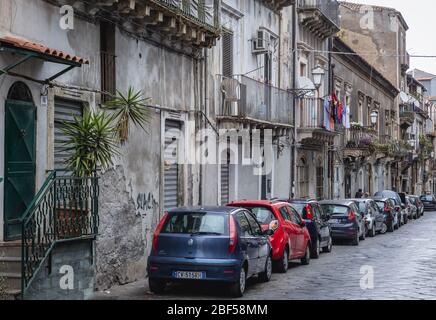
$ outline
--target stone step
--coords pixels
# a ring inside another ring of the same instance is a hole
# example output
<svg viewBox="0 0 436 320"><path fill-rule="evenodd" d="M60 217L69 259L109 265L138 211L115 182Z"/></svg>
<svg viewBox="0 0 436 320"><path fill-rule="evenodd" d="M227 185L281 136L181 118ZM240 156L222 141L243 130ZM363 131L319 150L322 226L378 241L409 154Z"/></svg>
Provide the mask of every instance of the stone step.
<svg viewBox="0 0 436 320"><path fill-rule="evenodd" d="M21 241L13 241L9 242L0 242L0 256L7 257L21 257Z"/></svg>
<svg viewBox="0 0 436 320"><path fill-rule="evenodd" d="M21 290L21 273L12 273L0 272L0 278L5 281L4 282L5 289L8 291L12 291Z"/></svg>
<svg viewBox="0 0 436 320"><path fill-rule="evenodd" d="M21 258L19 257L8 257L0 256L0 272L9 273L20 273L21 271Z"/></svg>
<svg viewBox="0 0 436 320"><path fill-rule="evenodd" d="M6 300L20 300L21 298L21 290L6 290L5 294L0 298L1 301L1 299Z"/></svg>

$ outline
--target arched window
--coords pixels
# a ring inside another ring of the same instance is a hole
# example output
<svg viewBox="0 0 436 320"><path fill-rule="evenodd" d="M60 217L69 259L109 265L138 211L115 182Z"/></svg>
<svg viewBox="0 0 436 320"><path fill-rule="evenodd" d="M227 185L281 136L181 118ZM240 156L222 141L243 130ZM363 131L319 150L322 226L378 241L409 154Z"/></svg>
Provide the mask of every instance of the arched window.
<svg viewBox="0 0 436 320"><path fill-rule="evenodd" d="M13 84L10 89L8 93L7 99L10 100L14 100L23 101L31 103L33 103L32 95L30 90L26 84L24 82L18 81Z"/></svg>

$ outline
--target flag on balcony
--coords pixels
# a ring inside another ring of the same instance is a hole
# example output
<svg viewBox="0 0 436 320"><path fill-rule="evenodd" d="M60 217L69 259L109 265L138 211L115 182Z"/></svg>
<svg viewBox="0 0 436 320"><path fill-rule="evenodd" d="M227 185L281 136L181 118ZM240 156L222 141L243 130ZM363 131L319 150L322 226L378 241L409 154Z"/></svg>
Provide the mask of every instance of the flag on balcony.
<svg viewBox="0 0 436 320"><path fill-rule="evenodd" d="M331 97L327 97L324 101L324 128L329 131L333 130L332 129L332 121L331 123L332 118L331 113Z"/></svg>

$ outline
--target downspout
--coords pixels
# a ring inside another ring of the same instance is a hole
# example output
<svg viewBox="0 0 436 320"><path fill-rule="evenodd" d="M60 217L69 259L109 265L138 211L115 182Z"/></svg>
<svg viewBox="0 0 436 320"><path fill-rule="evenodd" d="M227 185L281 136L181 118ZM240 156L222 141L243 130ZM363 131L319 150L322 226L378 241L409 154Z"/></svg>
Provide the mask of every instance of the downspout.
<svg viewBox="0 0 436 320"><path fill-rule="evenodd" d="M334 150L333 152L334 143L332 144L329 143L328 153L329 165L329 181L330 185L328 195L330 199L333 199L334 181ZM333 38L334 37L329 37L328 42L328 66L329 70L328 93L329 95L333 92L334 66L332 63Z"/></svg>
<svg viewBox="0 0 436 320"><path fill-rule="evenodd" d="M291 180L290 197L291 199L296 196L295 192L296 182L295 180L296 176L296 162L297 154L296 150L297 138L296 113L296 97L293 93L292 100L292 118L293 126L292 149L291 172ZM292 88L295 89L297 84L296 77L297 70L296 66L297 60L297 34L296 36L297 28L297 0L292 7L292 69Z"/></svg>

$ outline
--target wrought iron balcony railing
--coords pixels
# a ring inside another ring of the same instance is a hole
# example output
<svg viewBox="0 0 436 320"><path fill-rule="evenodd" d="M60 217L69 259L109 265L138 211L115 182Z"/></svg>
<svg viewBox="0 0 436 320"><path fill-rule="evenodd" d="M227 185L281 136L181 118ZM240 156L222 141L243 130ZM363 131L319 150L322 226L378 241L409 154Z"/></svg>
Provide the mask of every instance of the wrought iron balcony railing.
<svg viewBox="0 0 436 320"><path fill-rule="evenodd" d="M299 108L300 113L300 117L298 125L299 129L324 129L324 100L316 98L311 98L305 97L307 98L297 99L297 108Z"/></svg>
<svg viewBox="0 0 436 320"><path fill-rule="evenodd" d="M348 149L365 149L363 150L369 149L372 143L377 140L377 133L373 130L359 126L352 126L349 130L349 139L346 145L347 150Z"/></svg>
<svg viewBox="0 0 436 320"><path fill-rule="evenodd" d="M93 238L97 235L99 222L98 213L98 200L99 190L97 177L80 178L68 176L57 176L54 170L49 176L29 207L22 222L22 294L24 298L25 292L57 242L78 240L88 238Z"/></svg>
<svg viewBox="0 0 436 320"><path fill-rule="evenodd" d="M291 93L285 90L261 82L242 75L232 78L232 79L220 76L219 83L221 102L220 110L217 116L240 118L255 121L266 122L274 124L281 124L289 126L293 124L293 116L292 107L293 101Z"/></svg>
<svg viewBox="0 0 436 320"><path fill-rule="evenodd" d="M399 114L402 127L403 126L409 126L414 123L416 112L415 114L414 106L411 104L401 104L400 107L400 112Z"/></svg>

